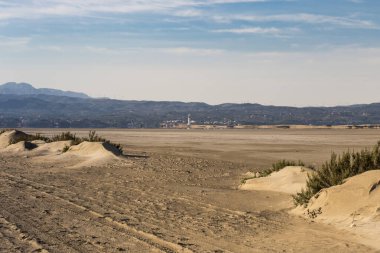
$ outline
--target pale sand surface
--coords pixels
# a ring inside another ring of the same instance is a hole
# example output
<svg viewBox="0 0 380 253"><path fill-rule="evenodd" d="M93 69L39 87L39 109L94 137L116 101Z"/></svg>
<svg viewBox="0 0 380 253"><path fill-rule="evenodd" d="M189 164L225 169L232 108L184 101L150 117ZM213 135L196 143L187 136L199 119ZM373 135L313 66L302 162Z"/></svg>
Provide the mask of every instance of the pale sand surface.
<svg viewBox="0 0 380 253"><path fill-rule="evenodd" d="M0 153L0 252L29 252L35 250L54 252L379 252L374 248L363 244L362 238L348 231L340 230L328 225L314 222L288 213L292 206L290 194L266 191L243 191L237 190L244 173L260 168L265 168L278 159L301 159L308 163L316 162L320 163L328 158L331 150L341 151L349 148L360 148L373 145L380 137L380 130L223 130L219 131L155 130L99 130L98 134L115 142L126 144L125 153L131 155L125 159L116 159L104 164L91 163L80 167L74 166L88 160L83 154L62 159L53 152L44 158L11 153ZM63 130L22 130L28 133L37 132L49 134ZM82 134L87 134L87 130L70 130Z"/></svg>
<svg viewBox="0 0 380 253"><path fill-rule="evenodd" d="M336 186L323 190L311 200L307 207L303 208L297 208L291 212L298 214L303 214L310 217L310 212L314 212L316 216L314 220L329 224L333 224L338 227L359 234L369 244L380 249L380 170L373 170L347 179L344 184Z"/></svg>
<svg viewBox="0 0 380 253"><path fill-rule="evenodd" d="M313 170L305 167L297 166L288 166L277 172L272 172L269 176L265 177L260 177L248 180L238 188L242 190L250 190L269 191L273 191L286 193L291 194L295 194L305 188L308 175L313 173Z"/></svg>

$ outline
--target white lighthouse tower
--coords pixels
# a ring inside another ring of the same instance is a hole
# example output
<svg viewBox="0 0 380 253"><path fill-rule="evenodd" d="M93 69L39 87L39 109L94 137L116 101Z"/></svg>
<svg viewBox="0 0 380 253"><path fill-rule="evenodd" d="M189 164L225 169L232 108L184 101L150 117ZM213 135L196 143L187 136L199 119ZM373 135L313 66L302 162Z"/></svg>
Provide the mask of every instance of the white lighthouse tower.
<svg viewBox="0 0 380 253"><path fill-rule="evenodd" d="M187 127L189 130L191 127L191 114L188 114L188 118Z"/></svg>

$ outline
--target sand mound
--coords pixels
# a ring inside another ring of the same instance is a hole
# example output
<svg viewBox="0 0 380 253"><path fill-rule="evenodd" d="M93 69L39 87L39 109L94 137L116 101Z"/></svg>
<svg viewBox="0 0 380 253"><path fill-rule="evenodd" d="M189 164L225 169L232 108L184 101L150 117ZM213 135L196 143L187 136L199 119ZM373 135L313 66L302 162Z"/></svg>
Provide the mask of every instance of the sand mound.
<svg viewBox="0 0 380 253"><path fill-rule="evenodd" d="M380 240L377 239L380 237L380 170L373 170L347 179L344 184L321 190L321 192L311 199L307 207L305 208L298 207L292 212L298 214L302 214L309 218L326 223L333 224L337 226L357 233L367 239L370 244L380 249Z"/></svg>
<svg viewBox="0 0 380 253"><path fill-rule="evenodd" d="M114 146L107 143L97 142L82 142L82 143L78 145L72 146L70 148L67 152L67 154L74 154L79 156L100 157L105 157L110 156L112 157L121 155L121 152L116 148Z"/></svg>
<svg viewBox="0 0 380 253"><path fill-rule="evenodd" d="M31 141L31 143L36 144L38 146L40 146L45 144L47 143L43 140L33 140L35 141Z"/></svg>
<svg viewBox="0 0 380 253"><path fill-rule="evenodd" d="M273 172L270 176L257 178L247 180L244 184L240 186L240 189L245 190L256 190L273 191L294 194L299 191L306 186L307 177L308 173L313 173L313 170L305 167L297 166L288 166L277 172Z"/></svg>
<svg viewBox="0 0 380 253"><path fill-rule="evenodd" d="M63 154L58 157L58 159L62 159L66 161L71 161L70 167L79 167L103 165L116 160L119 160L119 158L122 154L118 149L111 145L107 143L97 142L82 142L80 145L71 146L69 150Z"/></svg>
<svg viewBox="0 0 380 253"><path fill-rule="evenodd" d="M32 153L34 155L40 156L51 155L57 155L62 153L64 148L66 147L70 147L72 142L73 141L60 141L48 143L46 143L42 141L37 141L37 143L35 142L31 142L34 143L39 146L33 150Z"/></svg>
<svg viewBox="0 0 380 253"><path fill-rule="evenodd" d="M25 133L17 130L9 130L0 135L0 148L5 148L9 146L11 142L15 143L22 139L23 139L27 136L29 136Z"/></svg>
<svg viewBox="0 0 380 253"><path fill-rule="evenodd" d="M37 145L30 142L21 141L15 144L10 145L4 149L4 151L11 152L22 152L31 150L37 147Z"/></svg>

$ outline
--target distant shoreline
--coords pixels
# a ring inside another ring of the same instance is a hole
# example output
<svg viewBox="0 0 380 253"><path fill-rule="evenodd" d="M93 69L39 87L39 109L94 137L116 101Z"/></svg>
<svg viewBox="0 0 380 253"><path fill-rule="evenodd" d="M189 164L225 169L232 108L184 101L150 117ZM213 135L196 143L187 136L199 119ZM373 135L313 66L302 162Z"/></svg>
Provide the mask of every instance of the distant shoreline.
<svg viewBox="0 0 380 253"><path fill-rule="evenodd" d="M380 124L372 125L373 124L359 125L320 125L322 126L314 125L239 125L235 126L217 125L191 125L190 128L187 125L183 124L173 127L147 128L100 128L96 127L92 128L91 127L81 128L62 128L40 127L18 127L15 129L54 129L58 131L65 130L67 131L74 130L86 131L99 129L108 130L192 130L209 130L216 129L214 130L223 129L239 130L260 129L314 129L380 129Z"/></svg>

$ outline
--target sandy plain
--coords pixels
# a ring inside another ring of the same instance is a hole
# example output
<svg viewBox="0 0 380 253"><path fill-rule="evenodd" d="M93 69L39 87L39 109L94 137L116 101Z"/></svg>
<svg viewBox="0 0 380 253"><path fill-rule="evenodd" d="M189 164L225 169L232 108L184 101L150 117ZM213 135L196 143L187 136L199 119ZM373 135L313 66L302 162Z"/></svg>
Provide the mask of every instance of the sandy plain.
<svg viewBox="0 0 380 253"><path fill-rule="evenodd" d="M380 138L380 129L266 129L244 130L112 130L98 129L97 133L106 138L124 145L126 159L105 164L77 167L72 167L77 161L70 159L58 162L52 159L43 160L19 154L0 155L0 252L249 252L380 252L366 244L362 238L349 232L298 217L287 213L293 206L291 196L283 193L260 191L242 191L237 189L244 173L266 168L279 159L300 159L309 164L319 165L329 158L332 151L339 152L349 149L359 149L373 146ZM21 129L27 133L39 133L50 135L64 131L64 129ZM86 135L89 131L85 129L69 129L79 135Z"/></svg>

